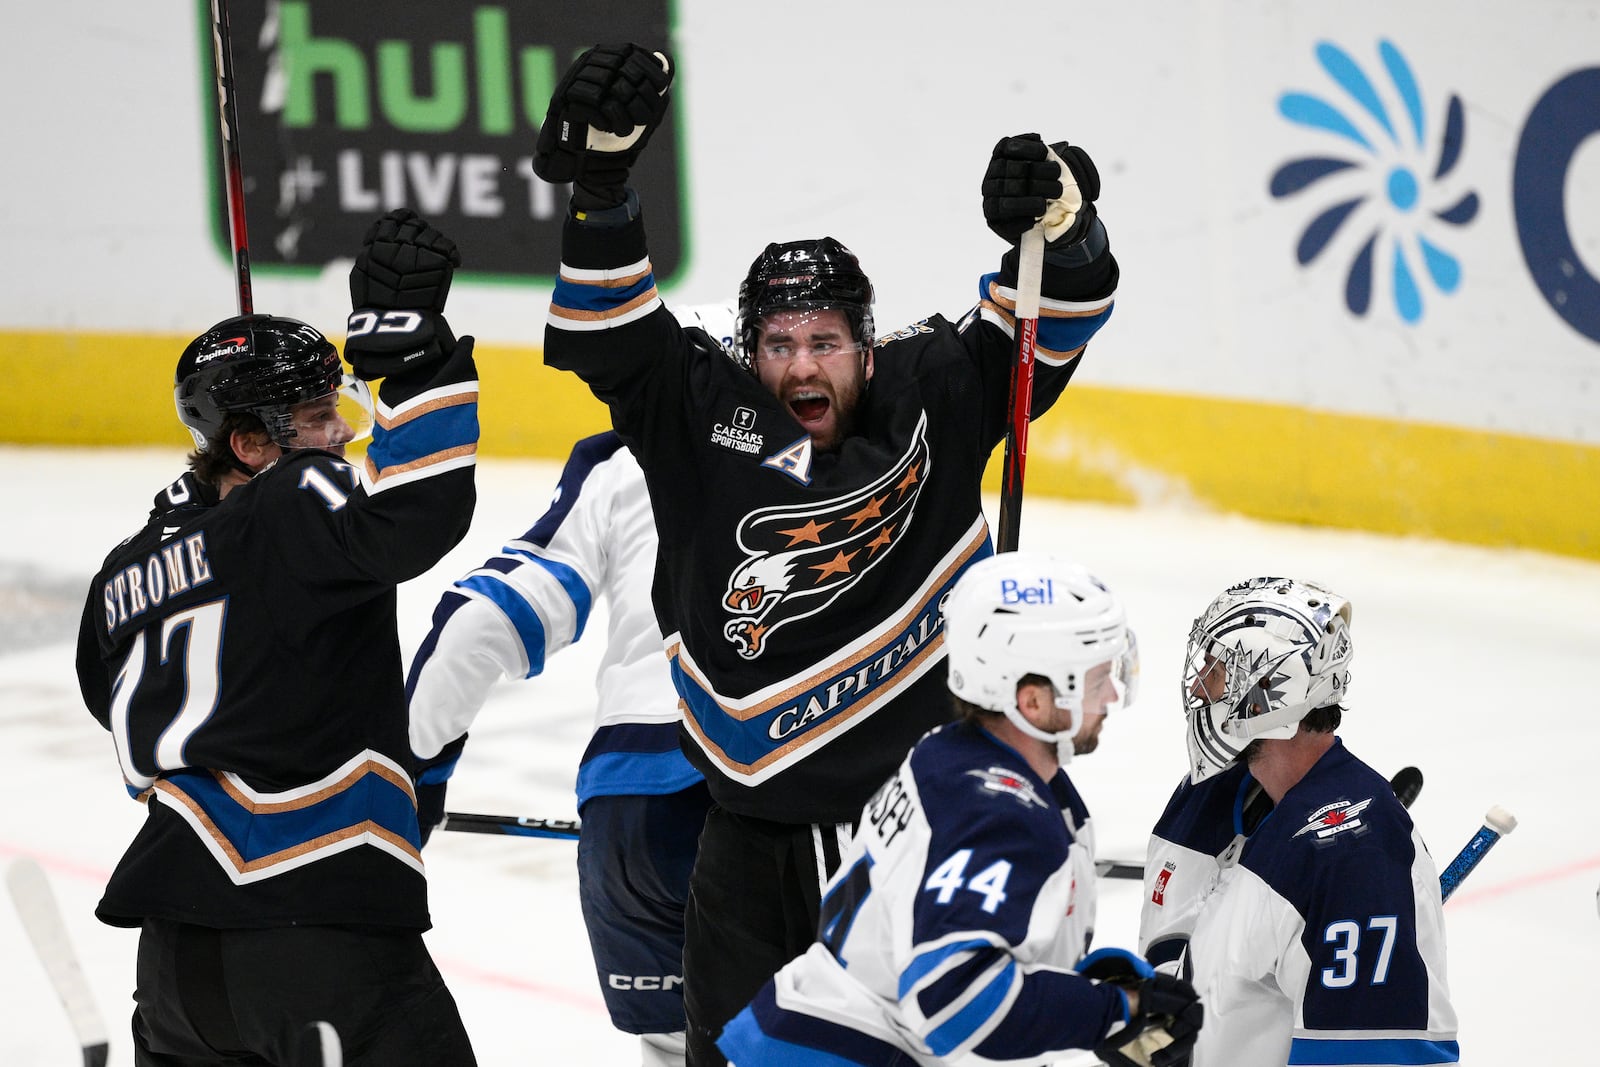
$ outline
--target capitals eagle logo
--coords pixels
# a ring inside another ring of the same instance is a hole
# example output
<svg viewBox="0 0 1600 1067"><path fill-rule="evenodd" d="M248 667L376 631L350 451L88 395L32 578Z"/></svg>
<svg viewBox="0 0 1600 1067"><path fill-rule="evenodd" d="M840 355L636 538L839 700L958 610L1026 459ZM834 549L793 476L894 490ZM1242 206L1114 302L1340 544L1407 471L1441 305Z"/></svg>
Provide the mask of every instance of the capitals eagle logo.
<svg viewBox="0 0 1600 1067"><path fill-rule="evenodd" d="M867 487L815 504L774 506L749 513L740 522L735 536L746 557L730 574L723 605L733 617L722 630L742 658L752 661L764 652L771 634L786 623L821 612L889 554L910 526L917 501L931 469L924 412L914 432L911 445L889 471Z"/></svg>

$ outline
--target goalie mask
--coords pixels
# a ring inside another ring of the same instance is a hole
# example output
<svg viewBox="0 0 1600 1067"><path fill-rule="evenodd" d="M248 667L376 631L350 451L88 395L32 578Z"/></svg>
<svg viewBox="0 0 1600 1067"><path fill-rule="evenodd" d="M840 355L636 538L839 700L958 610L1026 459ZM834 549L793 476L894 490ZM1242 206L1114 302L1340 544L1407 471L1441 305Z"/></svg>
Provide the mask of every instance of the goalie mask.
<svg viewBox="0 0 1600 1067"><path fill-rule="evenodd" d="M1101 582L1082 567L1046 552L1007 552L976 563L960 579L944 604L949 689L959 698L986 710L1002 713L1025 735L1057 745L1061 763L1070 760L1074 741L1083 726L1085 701L1095 669L1107 665L1114 697L1103 707L1106 714L1118 706L1131 705L1136 694L1138 671L1137 645L1120 603ZM1069 726L1053 733L1028 721L1017 706L1017 682L1029 674L1043 676L1054 686L1056 707L1069 712Z"/></svg>
<svg viewBox="0 0 1600 1067"><path fill-rule="evenodd" d="M869 350L873 340L873 288L854 254L834 238L826 238L769 244L752 265L739 290L737 322L737 356L746 369L753 370L759 323L763 317L778 312L835 309L843 311L855 341Z"/></svg>
<svg viewBox="0 0 1600 1067"><path fill-rule="evenodd" d="M1231 766L1255 738L1286 739L1295 736L1301 720L1312 710L1341 703L1349 686L1351 604L1342 597L1313 583L1261 576L1240 583L1221 593L1194 623L1188 641L1182 687L1187 719L1191 782L1197 783Z"/></svg>
<svg viewBox="0 0 1600 1067"><path fill-rule="evenodd" d="M292 413L297 405L339 393L338 414L350 425L357 440L371 432L372 404L366 385L343 372L338 351L319 331L302 321L258 313L230 318L214 326L186 346L176 368L174 394L179 418L190 430L198 451L207 451L229 412L246 412L258 418L273 441L285 449L299 447Z"/></svg>

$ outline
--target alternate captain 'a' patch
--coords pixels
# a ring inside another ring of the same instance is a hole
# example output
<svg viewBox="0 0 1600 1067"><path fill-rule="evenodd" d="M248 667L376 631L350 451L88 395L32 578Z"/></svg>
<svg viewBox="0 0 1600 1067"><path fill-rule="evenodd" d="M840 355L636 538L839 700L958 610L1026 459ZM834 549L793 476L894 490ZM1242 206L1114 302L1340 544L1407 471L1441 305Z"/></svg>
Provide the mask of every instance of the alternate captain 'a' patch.
<svg viewBox="0 0 1600 1067"><path fill-rule="evenodd" d="M737 526L737 541L746 555L729 576L722 607L733 618L724 625L724 635L743 659L752 660L763 654L773 633L786 623L821 612L891 553L911 524L918 499L931 470L924 411L907 450L885 475L866 487L810 504L769 507L748 513Z"/></svg>
<svg viewBox="0 0 1600 1067"><path fill-rule="evenodd" d="M1312 813L1305 824L1291 836L1298 837L1313 832L1318 841L1325 841L1345 832L1365 833L1367 829L1359 816L1373 802L1371 797L1357 802L1342 800L1326 805Z"/></svg>
<svg viewBox="0 0 1600 1067"><path fill-rule="evenodd" d="M1037 806L1043 808L1048 806L1035 789L1031 782L1002 767L992 767L981 770L976 769L965 772L968 776L978 779L982 790L1014 796L1026 807Z"/></svg>

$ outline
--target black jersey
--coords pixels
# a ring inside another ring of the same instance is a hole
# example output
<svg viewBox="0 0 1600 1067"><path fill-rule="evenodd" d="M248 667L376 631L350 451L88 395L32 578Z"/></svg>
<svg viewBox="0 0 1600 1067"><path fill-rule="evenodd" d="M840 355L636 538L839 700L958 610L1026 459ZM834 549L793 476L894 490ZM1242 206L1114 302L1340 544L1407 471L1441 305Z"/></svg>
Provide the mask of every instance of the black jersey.
<svg viewBox="0 0 1600 1067"><path fill-rule="evenodd" d="M365 472L320 449L294 451L223 498L187 474L160 492L145 527L113 550L91 586L80 630L77 669L85 704L112 736L129 793L148 804L146 821L112 876L97 914L112 925L137 925L147 916L218 927L359 923L424 928L429 924L414 795L396 612L396 584L425 572L465 535L473 512L477 382L466 347L420 395L396 397L385 382Z"/></svg>
<svg viewBox="0 0 1600 1067"><path fill-rule="evenodd" d="M966 567L992 552L979 496L984 463L1006 432L1016 257L980 281L979 304L957 324L933 316L880 340L857 428L836 453L819 453L783 403L697 329L683 330L657 297L640 221L609 229L569 220L546 338L546 362L578 373L610 408L614 426L641 462L661 538L653 597L685 710L686 752L705 774L717 803L736 813L787 822L848 822L925 731L947 717L941 601ZM1038 415L1060 395L1083 347L1110 314L1117 270L1108 250L1082 266L1046 265L1033 410Z"/></svg>

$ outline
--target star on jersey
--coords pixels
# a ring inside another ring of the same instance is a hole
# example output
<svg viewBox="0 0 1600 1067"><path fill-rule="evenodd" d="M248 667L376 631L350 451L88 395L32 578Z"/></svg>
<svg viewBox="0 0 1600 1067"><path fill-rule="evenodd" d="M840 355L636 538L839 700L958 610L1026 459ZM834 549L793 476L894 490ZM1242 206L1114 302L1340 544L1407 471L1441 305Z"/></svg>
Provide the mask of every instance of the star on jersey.
<svg viewBox="0 0 1600 1067"><path fill-rule="evenodd" d="M1340 833L1362 829L1363 824L1359 816L1372 802L1371 797L1358 802L1342 800L1324 806L1311 814L1304 825L1291 836L1297 837L1314 831L1318 840L1325 840Z"/></svg>
<svg viewBox="0 0 1600 1067"><path fill-rule="evenodd" d="M722 606L735 617L724 625L724 634L745 660L761 656L772 633L787 623L822 611L890 553L909 527L921 489L931 469L924 414L905 453L886 474L869 486L811 504L776 506L748 513L738 525L737 540L746 557L730 574Z"/></svg>

